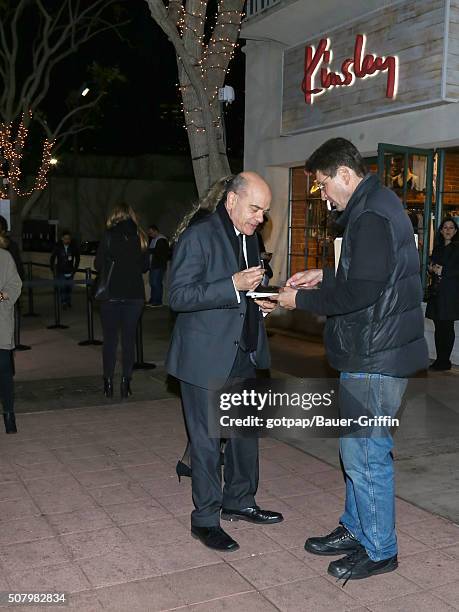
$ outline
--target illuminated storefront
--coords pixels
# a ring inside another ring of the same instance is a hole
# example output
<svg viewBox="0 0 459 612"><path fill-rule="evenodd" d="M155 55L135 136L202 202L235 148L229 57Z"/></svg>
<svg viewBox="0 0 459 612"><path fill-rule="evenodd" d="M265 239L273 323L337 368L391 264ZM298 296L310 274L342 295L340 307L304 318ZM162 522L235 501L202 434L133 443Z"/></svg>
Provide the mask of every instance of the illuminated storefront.
<svg viewBox="0 0 459 612"><path fill-rule="evenodd" d="M333 263L333 224L324 203L311 190L303 172L304 161L314 149L329 138L340 136L353 141L367 160L369 166L401 198L417 234L424 284L426 280L426 266L435 231L444 215L459 215L459 38L459 0L352 1L323 0L315 5L303 0L280 0L268 8L249 17L243 25L241 36L246 39L246 90L245 167L259 172L266 177L273 189L272 221L267 243L273 254L274 280L283 281L292 271Z"/></svg>

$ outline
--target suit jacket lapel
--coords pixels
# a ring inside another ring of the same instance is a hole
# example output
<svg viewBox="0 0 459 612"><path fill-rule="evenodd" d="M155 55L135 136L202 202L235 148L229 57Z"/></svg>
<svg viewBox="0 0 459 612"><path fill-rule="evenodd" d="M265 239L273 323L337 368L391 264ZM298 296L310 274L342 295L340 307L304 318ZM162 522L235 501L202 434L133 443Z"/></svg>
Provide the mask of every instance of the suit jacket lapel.
<svg viewBox="0 0 459 612"><path fill-rule="evenodd" d="M220 203L214 215L219 226L218 233L225 245L225 249L228 253L228 256L234 260L235 271L239 270L238 258L239 254L239 242L233 225L223 205L223 211L220 207Z"/></svg>

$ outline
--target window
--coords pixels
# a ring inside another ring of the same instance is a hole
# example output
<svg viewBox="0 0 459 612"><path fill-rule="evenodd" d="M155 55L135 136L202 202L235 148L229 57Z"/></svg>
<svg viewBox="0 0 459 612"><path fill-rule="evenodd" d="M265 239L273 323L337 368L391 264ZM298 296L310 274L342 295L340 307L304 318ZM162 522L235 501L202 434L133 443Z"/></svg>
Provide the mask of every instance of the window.
<svg viewBox="0 0 459 612"><path fill-rule="evenodd" d="M320 192L311 194L312 179L304 174L304 167L291 168L290 186L288 276L302 270L334 265L334 252L333 241L336 235L336 229L326 203L321 200Z"/></svg>

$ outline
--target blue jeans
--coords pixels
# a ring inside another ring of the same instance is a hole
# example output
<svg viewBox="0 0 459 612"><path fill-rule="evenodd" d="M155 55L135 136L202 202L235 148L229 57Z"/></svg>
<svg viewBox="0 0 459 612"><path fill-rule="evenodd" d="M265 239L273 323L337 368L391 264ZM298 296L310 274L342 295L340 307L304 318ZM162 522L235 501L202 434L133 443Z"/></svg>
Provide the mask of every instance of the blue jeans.
<svg viewBox="0 0 459 612"><path fill-rule="evenodd" d="M149 279L150 286L151 290L150 297L150 304L158 305L162 304L163 292L163 279L165 270L162 268L155 268L150 270Z"/></svg>
<svg viewBox="0 0 459 612"><path fill-rule="evenodd" d="M73 285L73 275L68 275L61 273L57 273L57 279L59 284L60 298L60 303L63 305L71 305L71 301Z"/></svg>
<svg viewBox="0 0 459 612"><path fill-rule="evenodd" d="M387 559L397 554L397 542L395 528L395 494L393 458L391 452L393 445L392 433L387 429L377 431L366 430L363 436L356 433L340 437L340 454L345 473L346 487L345 511L340 521L365 548L368 555L374 561ZM340 417L346 417L364 413L372 417L383 416L395 417L401 403L408 381L404 378L397 378L378 374L358 373L340 373Z"/></svg>

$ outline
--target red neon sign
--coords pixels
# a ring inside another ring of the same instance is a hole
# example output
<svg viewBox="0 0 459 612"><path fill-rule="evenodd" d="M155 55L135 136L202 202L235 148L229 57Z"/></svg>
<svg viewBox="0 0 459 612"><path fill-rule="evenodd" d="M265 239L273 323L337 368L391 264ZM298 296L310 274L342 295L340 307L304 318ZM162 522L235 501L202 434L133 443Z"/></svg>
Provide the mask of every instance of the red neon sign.
<svg viewBox="0 0 459 612"><path fill-rule="evenodd" d="M341 66L341 74L331 71L326 67L319 67L323 64L330 64L332 60L332 51L329 47L330 39L321 39L316 50L311 46L305 46L304 76L301 86L305 99L305 104L312 104L315 96L321 95L331 88L349 86L353 85L356 78L363 79L387 71L386 97L394 99L396 95L398 76L398 58L394 56L380 57L373 54L364 54L366 39L365 35L358 34L356 38L353 57L345 59ZM320 68L320 87L315 87L315 78Z"/></svg>

